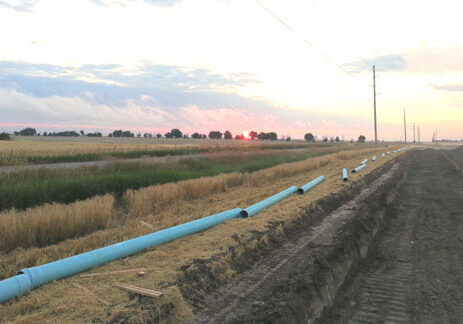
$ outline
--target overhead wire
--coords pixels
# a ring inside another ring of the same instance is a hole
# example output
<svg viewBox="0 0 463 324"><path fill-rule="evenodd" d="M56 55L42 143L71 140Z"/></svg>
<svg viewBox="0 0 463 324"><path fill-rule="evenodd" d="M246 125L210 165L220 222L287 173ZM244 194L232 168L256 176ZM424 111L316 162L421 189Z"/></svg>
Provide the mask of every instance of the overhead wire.
<svg viewBox="0 0 463 324"><path fill-rule="evenodd" d="M344 73L352 77L353 77L353 74L344 68L333 60L326 54L317 48L315 45L305 38L288 24L280 18L264 5L258 0L255 0L256 3L270 15L276 20L284 26L307 45L314 49L326 60L330 63L335 66Z"/></svg>

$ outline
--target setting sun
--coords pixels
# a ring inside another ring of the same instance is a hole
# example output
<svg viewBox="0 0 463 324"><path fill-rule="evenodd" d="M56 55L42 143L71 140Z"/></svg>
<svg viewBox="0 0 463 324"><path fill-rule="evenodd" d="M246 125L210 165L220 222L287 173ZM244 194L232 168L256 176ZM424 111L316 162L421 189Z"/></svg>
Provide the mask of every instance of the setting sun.
<svg viewBox="0 0 463 324"><path fill-rule="evenodd" d="M243 131L242 134L243 135L244 139L249 139L249 131Z"/></svg>

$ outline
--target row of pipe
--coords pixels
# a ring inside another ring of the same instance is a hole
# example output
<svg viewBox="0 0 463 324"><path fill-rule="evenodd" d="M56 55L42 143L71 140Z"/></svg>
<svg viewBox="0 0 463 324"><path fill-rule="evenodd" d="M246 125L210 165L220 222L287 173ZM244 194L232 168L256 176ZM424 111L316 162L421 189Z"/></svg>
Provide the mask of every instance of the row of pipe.
<svg viewBox="0 0 463 324"><path fill-rule="evenodd" d="M0 281L0 303L3 303L17 296L24 295L29 291L47 283L83 272L112 261L130 256L146 249L189 235L208 229L230 219L251 217L263 210L273 205L295 193L303 194L316 186L326 179L321 176L300 187L293 186L279 193L249 207L245 209L237 208L165 229L81 254L35 267L27 268L20 270L16 276Z"/></svg>
<svg viewBox="0 0 463 324"><path fill-rule="evenodd" d="M361 162L360 166L356 167L357 168L352 169L352 173L357 173L364 169L370 160L366 158ZM347 182L349 180L347 170L348 169L344 168L342 170L342 178L344 182ZM399 149L392 152L393 153L400 152L406 149L408 147L403 147ZM389 152L383 153L381 155L383 158L392 153L388 151ZM377 156L373 156L371 159L371 161L376 161Z"/></svg>

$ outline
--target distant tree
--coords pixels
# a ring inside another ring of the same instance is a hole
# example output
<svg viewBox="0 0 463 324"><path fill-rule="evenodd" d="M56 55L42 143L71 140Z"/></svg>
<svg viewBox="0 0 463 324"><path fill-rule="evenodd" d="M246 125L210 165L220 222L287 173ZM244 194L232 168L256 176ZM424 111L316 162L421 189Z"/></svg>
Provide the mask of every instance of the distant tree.
<svg viewBox="0 0 463 324"><path fill-rule="evenodd" d="M323 136L322 142L328 143L326 142L328 142L328 138L325 136L324 138Z"/></svg>
<svg viewBox="0 0 463 324"><path fill-rule="evenodd" d="M202 138L203 140L207 138L207 135L206 134L202 134Z"/></svg>
<svg viewBox="0 0 463 324"><path fill-rule="evenodd" d="M122 133L122 137L131 137L131 138L135 137L134 133L133 133L129 131L125 131Z"/></svg>
<svg viewBox="0 0 463 324"><path fill-rule="evenodd" d="M289 135L286 139L287 142L290 142L291 141L291 137Z"/></svg>
<svg viewBox="0 0 463 324"><path fill-rule="evenodd" d="M202 135L196 132L194 133L190 136L194 139L202 139Z"/></svg>
<svg viewBox="0 0 463 324"><path fill-rule="evenodd" d="M222 137L222 133L219 131L210 131L209 136L210 139L221 139Z"/></svg>
<svg viewBox="0 0 463 324"><path fill-rule="evenodd" d="M235 138L235 140L241 140L242 139L241 136L243 135L236 135Z"/></svg>
<svg viewBox="0 0 463 324"><path fill-rule="evenodd" d="M260 140L271 140L273 141L278 139L278 137L277 133L273 132L266 133L262 132L258 134L257 137Z"/></svg>
<svg viewBox="0 0 463 324"><path fill-rule="evenodd" d="M81 136L85 136L85 134L83 130L80 130L80 134Z"/></svg>
<svg viewBox="0 0 463 324"><path fill-rule="evenodd" d="M43 136L48 136L48 134L45 130L45 132L43 132Z"/></svg>
<svg viewBox="0 0 463 324"><path fill-rule="evenodd" d="M340 142L340 138L337 136L336 136L335 140L338 144Z"/></svg>
<svg viewBox="0 0 463 324"><path fill-rule="evenodd" d="M65 137L79 137L79 133L78 133L75 131L62 131L60 132L54 132L53 131L52 136ZM49 133L48 136L51 136L51 133Z"/></svg>
<svg viewBox="0 0 463 324"><path fill-rule="evenodd" d="M330 142L331 144L334 143L334 138L332 137L330 137Z"/></svg>
<svg viewBox="0 0 463 324"><path fill-rule="evenodd" d="M11 138L9 134L5 132L1 132L3 133L0 133L0 140L11 140Z"/></svg>
<svg viewBox="0 0 463 324"><path fill-rule="evenodd" d="M139 131L137 134L137 138L141 138L142 136L142 135Z"/></svg>
<svg viewBox="0 0 463 324"><path fill-rule="evenodd" d="M152 136L152 134L148 133L144 133L143 136L145 138L151 138Z"/></svg>
<svg viewBox="0 0 463 324"><path fill-rule="evenodd" d="M307 133L304 135L304 139L309 142L314 142L315 140L315 138L313 134L311 133Z"/></svg>
<svg viewBox="0 0 463 324"><path fill-rule="evenodd" d="M183 138L186 139L190 138L189 137L189 135L187 134L183 134Z"/></svg>
<svg viewBox="0 0 463 324"><path fill-rule="evenodd" d="M158 139L162 137L163 136L159 133L157 133L156 136Z"/></svg>
<svg viewBox="0 0 463 324"><path fill-rule="evenodd" d="M165 136L163 137L168 138L173 138L173 136L171 132L169 132L163 135Z"/></svg>
<svg viewBox="0 0 463 324"><path fill-rule="evenodd" d="M249 138L250 136L251 140L255 140L257 138L258 134L258 133L254 131L250 131L249 134Z"/></svg>
<svg viewBox="0 0 463 324"><path fill-rule="evenodd" d="M27 128L23 129L17 133L18 135L23 136L33 136L37 135L37 133L36 129L32 128ZM15 134L16 136L16 131Z"/></svg>
<svg viewBox="0 0 463 324"><path fill-rule="evenodd" d="M102 137L102 133L100 132L96 132L94 133L87 133L86 136L89 137ZM112 137L111 133L110 135L109 133L110 137Z"/></svg>
<svg viewBox="0 0 463 324"><path fill-rule="evenodd" d="M360 135L358 138L358 142L361 143L365 143L366 139L367 138L363 135Z"/></svg>
<svg viewBox="0 0 463 324"><path fill-rule="evenodd" d="M227 139L228 140L233 138L231 132L230 133L227 129L224 133L224 139Z"/></svg>
<svg viewBox="0 0 463 324"><path fill-rule="evenodd" d="M183 133L178 129L172 129L171 132L170 132L173 138L181 138L183 137Z"/></svg>
<svg viewBox="0 0 463 324"><path fill-rule="evenodd" d="M110 133L109 132L108 137L113 137L113 135L114 134Z"/></svg>

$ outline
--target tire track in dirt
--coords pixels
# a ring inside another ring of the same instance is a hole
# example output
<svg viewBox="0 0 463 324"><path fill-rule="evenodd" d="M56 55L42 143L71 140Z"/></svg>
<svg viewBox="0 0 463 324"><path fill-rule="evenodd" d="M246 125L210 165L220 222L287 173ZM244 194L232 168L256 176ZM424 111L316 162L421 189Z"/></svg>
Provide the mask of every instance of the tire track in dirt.
<svg viewBox="0 0 463 324"><path fill-rule="evenodd" d="M463 317L463 281L460 276L463 263L463 232L463 214L460 203L463 199L463 178L437 150L418 151L411 166L408 178L401 190L394 209L388 215L389 223L372 248L367 259L358 266L358 272L354 273L339 293L334 307L326 311L319 323L424 323L433 322L458 323Z"/></svg>

